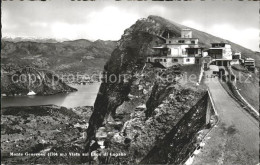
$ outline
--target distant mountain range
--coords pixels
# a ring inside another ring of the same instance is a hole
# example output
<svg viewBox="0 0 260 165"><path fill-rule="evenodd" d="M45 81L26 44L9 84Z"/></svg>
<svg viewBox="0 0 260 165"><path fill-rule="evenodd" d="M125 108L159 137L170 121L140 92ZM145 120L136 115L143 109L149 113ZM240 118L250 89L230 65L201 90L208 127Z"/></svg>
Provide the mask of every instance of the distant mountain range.
<svg viewBox="0 0 260 165"><path fill-rule="evenodd" d="M34 42L45 43L54 43L66 41L68 39L63 39L47 38L31 37L10 37L6 36L2 38L2 40L7 41L15 42L28 41Z"/></svg>
<svg viewBox="0 0 260 165"><path fill-rule="evenodd" d="M58 72L73 72L71 73L79 72L90 73L103 70L103 66L112 53L116 46L116 41L105 41L101 40L91 41L84 39L69 41L58 42L52 39L40 40L28 41L28 39L11 41L4 38L1 42L2 53L1 55L2 65L32 66L37 68L46 69Z"/></svg>

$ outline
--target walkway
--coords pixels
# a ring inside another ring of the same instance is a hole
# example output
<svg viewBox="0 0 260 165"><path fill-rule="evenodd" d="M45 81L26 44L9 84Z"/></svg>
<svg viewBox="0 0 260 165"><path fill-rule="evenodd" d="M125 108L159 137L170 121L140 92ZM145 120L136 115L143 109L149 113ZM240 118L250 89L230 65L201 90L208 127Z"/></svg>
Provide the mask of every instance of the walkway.
<svg viewBox="0 0 260 165"><path fill-rule="evenodd" d="M212 131L208 136L205 147L201 151L201 153L195 156L194 160L193 165L215 164L234 165L234 164L239 165L239 164L244 165L246 164L253 165L257 164L259 161L259 123L252 117L235 101L230 97L220 83L217 78L206 78L206 83L212 95L213 100L215 104L215 107L218 113L220 121L217 126L214 127ZM206 71L206 75L208 75L210 71Z"/></svg>

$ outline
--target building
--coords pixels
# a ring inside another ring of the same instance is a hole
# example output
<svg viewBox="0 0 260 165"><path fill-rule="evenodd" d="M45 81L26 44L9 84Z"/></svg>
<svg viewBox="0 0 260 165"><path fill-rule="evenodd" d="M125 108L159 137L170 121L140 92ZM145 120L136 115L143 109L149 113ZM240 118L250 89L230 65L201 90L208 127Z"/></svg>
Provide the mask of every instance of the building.
<svg viewBox="0 0 260 165"><path fill-rule="evenodd" d="M204 69L205 70L209 69L210 63L212 60L210 56L206 56L201 58L202 62L202 65Z"/></svg>
<svg viewBox="0 0 260 165"><path fill-rule="evenodd" d="M153 48L155 52L152 56L147 57L147 62L157 62L161 63L164 67L170 67L176 64L188 65L191 64L200 64L203 51L203 48L199 47L198 40L198 38L192 38L192 31L189 29L183 29L181 32L181 37L167 38L166 39L166 43L162 45L157 47L153 47Z"/></svg>
<svg viewBox="0 0 260 165"><path fill-rule="evenodd" d="M210 49L208 51L208 55L212 58L213 64L217 65L218 66L229 66L232 60L232 54L231 45L230 45L226 43L213 43L210 45L212 45Z"/></svg>
<svg viewBox="0 0 260 165"><path fill-rule="evenodd" d="M236 52L236 53L232 55L232 58L231 65L238 64L240 64L241 56L241 52Z"/></svg>
<svg viewBox="0 0 260 165"><path fill-rule="evenodd" d="M244 61L244 66L249 70L253 70L254 72L255 68L255 60L251 58L245 58Z"/></svg>

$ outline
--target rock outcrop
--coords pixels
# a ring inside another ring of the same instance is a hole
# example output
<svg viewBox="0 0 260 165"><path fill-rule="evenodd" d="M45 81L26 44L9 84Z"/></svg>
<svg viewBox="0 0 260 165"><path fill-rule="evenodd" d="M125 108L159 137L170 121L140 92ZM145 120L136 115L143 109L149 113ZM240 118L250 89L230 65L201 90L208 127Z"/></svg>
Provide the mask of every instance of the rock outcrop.
<svg viewBox="0 0 260 165"><path fill-rule="evenodd" d="M119 146L125 147L129 146L133 147L128 154L127 163L138 163L148 152L151 147L156 141L157 138L162 137L174 127L183 116L186 113L192 108L203 95L203 90L198 90L199 87L191 87L189 88L181 86L178 82L182 77L180 70L180 66L164 69L160 67L145 63L146 57L155 53L152 47L157 46L165 42L164 37L168 34L178 37L180 34L181 27L174 25L159 17L150 16L146 19L141 19L129 28L125 30L115 49L112 54L110 59L104 67L104 77L94 105L94 110L89 122L89 126L87 131L86 152L96 148L91 147L91 142L95 139L98 143L97 135L101 126L107 128L108 141L113 144L109 147L116 151L125 151ZM119 119L122 124L112 124ZM148 132L153 132L151 137ZM183 97L188 93L188 97ZM145 141L145 145L140 141ZM149 130L153 127L154 131ZM120 131L117 134L115 130ZM110 162L101 162L105 164ZM198 128L202 128L201 124ZM147 149L141 150L146 147ZM133 141L137 141L135 144ZM140 150L140 154L137 150Z"/></svg>
<svg viewBox="0 0 260 165"><path fill-rule="evenodd" d="M95 135L95 130L102 126L105 119L109 114L115 114L116 108L129 98L127 96L131 90L130 86L132 85L136 73L140 74L145 64L146 57L155 53L152 47L160 45L165 42L165 39L168 35L172 37L180 37L181 28L188 28L184 26L167 20L157 16L150 16L147 18L141 19L129 28L125 30L121 38L118 42L116 49L112 53L111 57L104 67L105 80L101 85L99 93L96 100L94 108L95 108L94 112L90 121L90 126L88 132L90 138ZM231 42L191 28L193 32L193 37L199 38L199 44L206 48L210 47L210 42L226 42L230 43L234 51L240 51L247 57L253 55L255 59L260 57L254 55L253 51L250 50ZM153 102L157 98L149 100L148 109L155 106L159 103ZM128 75L125 79L119 78L123 75ZM156 86L154 86L154 95L156 96L156 90ZM150 116L149 109L146 115ZM165 88L166 92L170 88Z"/></svg>
<svg viewBox="0 0 260 165"><path fill-rule="evenodd" d="M41 70L30 67L20 68L14 68L6 67L2 66L1 79L1 94L9 96L22 95L27 95L29 92L34 93L37 95L49 95L53 94L70 92L77 91L77 89L71 87L66 84L56 75L53 72L45 70Z"/></svg>
<svg viewBox="0 0 260 165"><path fill-rule="evenodd" d="M163 43L164 41L156 36L151 34L147 32L149 29L154 32L159 34L161 33L161 29L160 25L156 25L151 18L147 20L140 20L130 28L125 30L124 34L118 42L118 44L116 48L113 52L110 59L107 63L104 68L104 72L105 76L104 81L101 85L96 101L94 105L95 109L91 117L89 122L90 126L87 133L89 139L94 138L95 132L99 127L101 127L106 117L110 114L115 114L116 108L120 105L126 100L129 93L131 85L133 81L134 75L141 70L144 66L144 58L152 53L153 53L152 47L157 44ZM122 78L122 75L127 75L127 76Z"/></svg>

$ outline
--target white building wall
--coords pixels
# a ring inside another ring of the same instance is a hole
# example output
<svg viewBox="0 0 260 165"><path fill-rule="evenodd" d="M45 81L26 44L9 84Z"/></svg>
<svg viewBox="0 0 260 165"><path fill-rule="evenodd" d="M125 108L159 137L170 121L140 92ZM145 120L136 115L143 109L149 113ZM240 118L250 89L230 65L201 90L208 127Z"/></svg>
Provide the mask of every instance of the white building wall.
<svg viewBox="0 0 260 165"><path fill-rule="evenodd" d="M171 49L171 53L167 56L174 57L185 57L187 56L186 52L186 48L190 47L187 45L168 45L168 48Z"/></svg>
<svg viewBox="0 0 260 165"><path fill-rule="evenodd" d="M186 57L184 58L183 59L183 63L184 65L191 64L195 64L195 57Z"/></svg>
<svg viewBox="0 0 260 165"><path fill-rule="evenodd" d="M147 62L155 62L157 59L164 67L168 68L166 67L170 67L176 64L188 65L189 64L195 64L195 57L148 57L147 60ZM187 60L188 59L190 60Z"/></svg>
<svg viewBox="0 0 260 165"><path fill-rule="evenodd" d="M198 39L196 38L167 38L166 40L166 44L181 44L181 43L178 42L181 40L185 42L183 43L182 44L198 44ZM193 40L193 43L192 42Z"/></svg>
<svg viewBox="0 0 260 165"><path fill-rule="evenodd" d="M181 33L181 37L184 38L192 38L192 31L190 30L182 30Z"/></svg>
<svg viewBox="0 0 260 165"><path fill-rule="evenodd" d="M232 54L231 45L226 44L223 52L223 59L233 60L232 59Z"/></svg>
<svg viewBox="0 0 260 165"><path fill-rule="evenodd" d="M234 59L229 63L232 65L236 64L240 64L239 59Z"/></svg>
<svg viewBox="0 0 260 165"><path fill-rule="evenodd" d="M203 52L202 55L204 57L208 56L208 52Z"/></svg>

